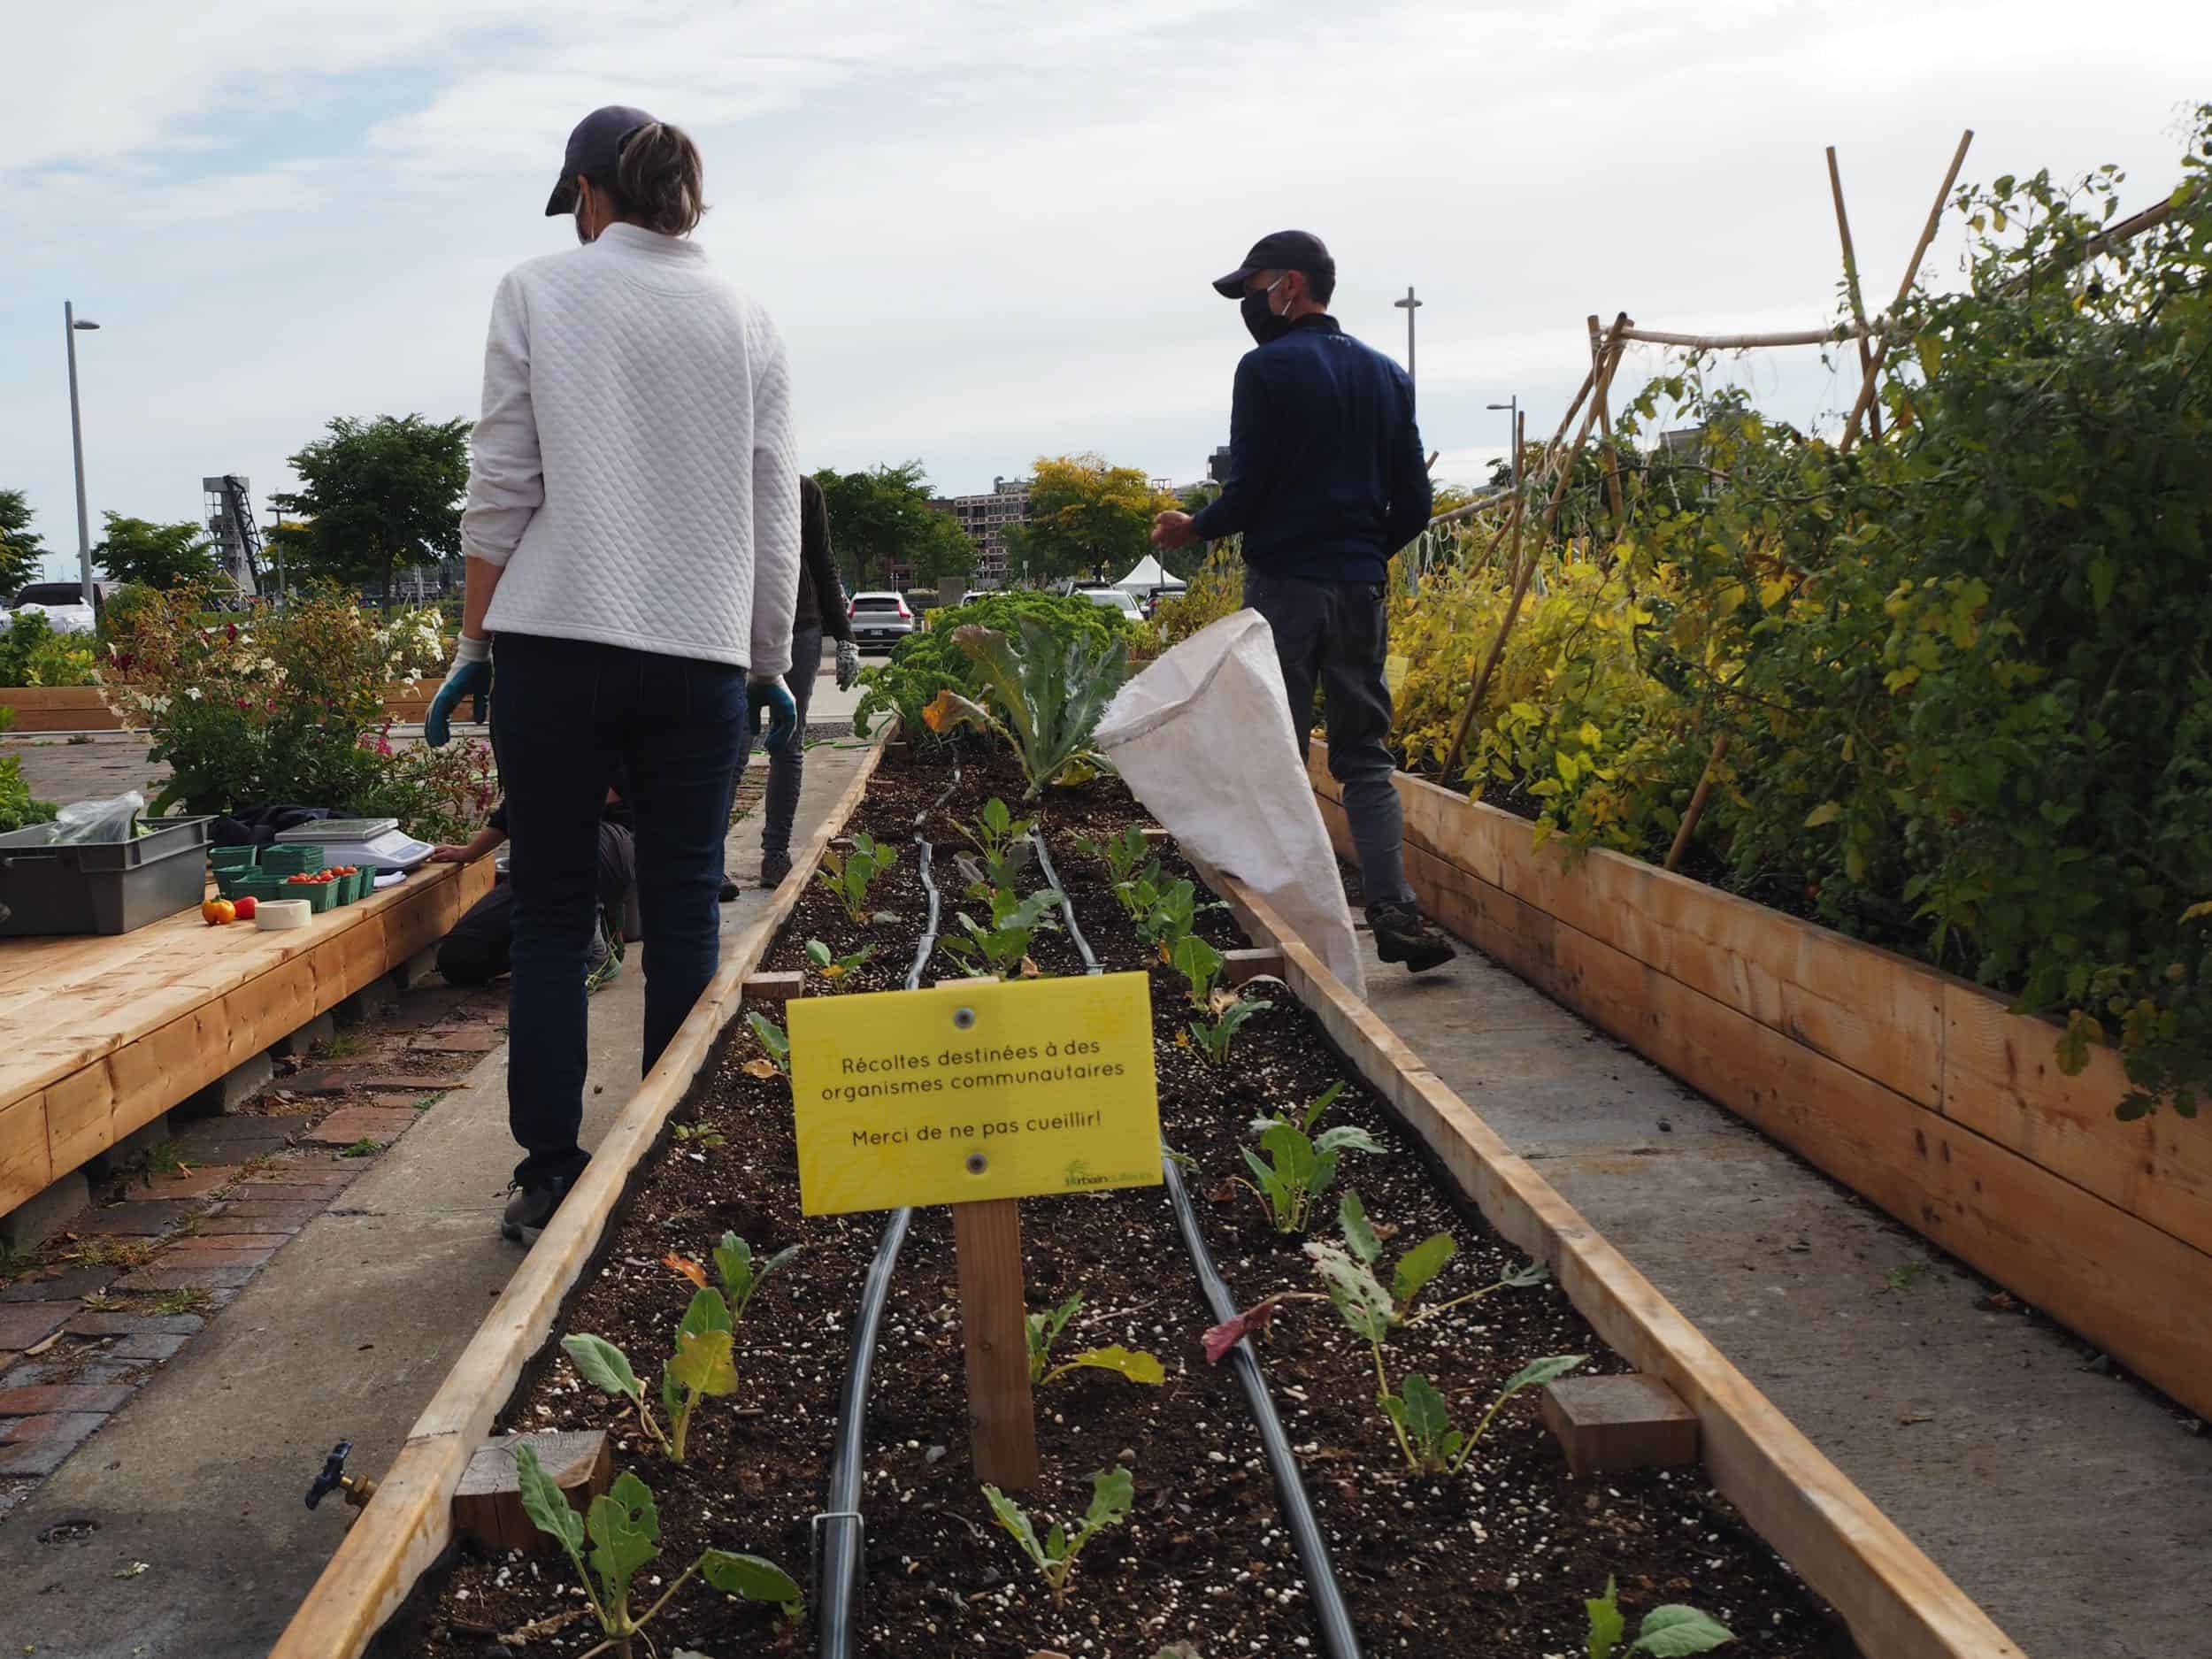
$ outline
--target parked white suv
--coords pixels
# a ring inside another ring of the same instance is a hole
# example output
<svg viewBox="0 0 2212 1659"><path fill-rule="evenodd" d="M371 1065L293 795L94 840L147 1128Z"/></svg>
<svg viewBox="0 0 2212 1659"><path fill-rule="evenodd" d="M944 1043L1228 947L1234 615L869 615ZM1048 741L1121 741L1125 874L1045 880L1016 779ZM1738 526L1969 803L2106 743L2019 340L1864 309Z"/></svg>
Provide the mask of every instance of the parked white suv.
<svg viewBox="0 0 2212 1659"><path fill-rule="evenodd" d="M915 630L916 619L903 597L895 591L866 591L855 594L849 603L848 614L857 645L864 650L872 649L887 650Z"/></svg>
<svg viewBox="0 0 2212 1659"><path fill-rule="evenodd" d="M1144 611L1132 594L1117 588L1080 588L1077 595L1103 608L1117 611L1131 622L1142 623L1145 619Z"/></svg>

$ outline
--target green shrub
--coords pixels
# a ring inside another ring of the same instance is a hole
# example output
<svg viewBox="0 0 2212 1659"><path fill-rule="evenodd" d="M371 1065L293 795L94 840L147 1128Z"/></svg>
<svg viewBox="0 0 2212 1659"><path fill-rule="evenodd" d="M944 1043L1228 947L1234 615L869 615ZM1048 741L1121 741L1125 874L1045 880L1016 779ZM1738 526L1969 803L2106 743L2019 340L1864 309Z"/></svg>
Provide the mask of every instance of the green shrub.
<svg viewBox="0 0 2212 1659"><path fill-rule="evenodd" d="M932 611L929 629L910 634L895 645L887 664L865 671L859 680L864 692L854 713L855 731L864 731L874 716L887 710L897 714L909 738L926 733L922 710L942 690L950 689L971 700L979 700L984 689L980 669L952 637L958 629L973 624L1007 634L1018 634L1021 617L1034 619L1062 641L1080 640L1096 648L1140 636L1122 618L1087 599L1022 590L980 595L960 606Z"/></svg>
<svg viewBox="0 0 2212 1659"><path fill-rule="evenodd" d="M2167 223L2084 265L2080 250L2116 210L2117 178L2106 169L2070 192L2043 175L1961 190L1971 280L1962 292L1916 295L1900 312L1882 442L1845 453L1706 389L1696 361L1631 404L1622 431L1698 427L1698 489L1667 488L1655 466L1628 475L1626 534L1601 563L1574 541L1551 545L1480 712L1468 756L1477 784L1508 783L1540 810L1540 833L1660 856L1719 737L1729 743L1696 837L1695 864L1753 896L1810 910L1830 926L1906 949L2067 1021L2060 1063L2078 1071L2093 1041L2118 1047L2133 1085L2123 1117L2167 1104L2187 1115L2212 1086L2212 106L2204 108ZM1434 763L1503 611L1503 573L1459 568L1433 574L1397 617L1394 646L1413 662L1399 710L1409 756Z"/></svg>
<svg viewBox="0 0 2212 1659"><path fill-rule="evenodd" d="M14 831L33 824L51 821L58 810L53 803L35 799L21 775L19 757L10 755L0 757L0 833Z"/></svg>

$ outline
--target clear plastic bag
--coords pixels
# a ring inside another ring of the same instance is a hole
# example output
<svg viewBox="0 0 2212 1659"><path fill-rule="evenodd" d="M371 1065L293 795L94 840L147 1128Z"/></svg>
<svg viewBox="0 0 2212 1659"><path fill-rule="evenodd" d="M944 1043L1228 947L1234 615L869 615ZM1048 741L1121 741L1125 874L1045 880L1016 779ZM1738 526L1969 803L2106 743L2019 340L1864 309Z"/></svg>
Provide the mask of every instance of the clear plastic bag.
<svg viewBox="0 0 2212 1659"><path fill-rule="evenodd" d="M75 803L61 808L57 816L50 844L60 845L100 842L124 842L134 838L136 823L146 804L143 795L133 790L122 795L104 800Z"/></svg>

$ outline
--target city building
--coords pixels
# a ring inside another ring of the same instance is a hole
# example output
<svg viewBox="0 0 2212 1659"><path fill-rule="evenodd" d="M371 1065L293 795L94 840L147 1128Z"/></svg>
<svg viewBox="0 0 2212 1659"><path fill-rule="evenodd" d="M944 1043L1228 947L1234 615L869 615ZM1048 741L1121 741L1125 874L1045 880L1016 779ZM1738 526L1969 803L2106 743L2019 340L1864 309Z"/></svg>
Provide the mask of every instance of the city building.
<svg viewBox="0 0 2212 1659"><path fill-rule="evenodd" d="M997 589L1008 584L1006 533L1010 526L1026 522L1030 480L995 477L992 492L936 499L932 505L951 515L976 544L979 557L968 586L976 590Z"/></svg>

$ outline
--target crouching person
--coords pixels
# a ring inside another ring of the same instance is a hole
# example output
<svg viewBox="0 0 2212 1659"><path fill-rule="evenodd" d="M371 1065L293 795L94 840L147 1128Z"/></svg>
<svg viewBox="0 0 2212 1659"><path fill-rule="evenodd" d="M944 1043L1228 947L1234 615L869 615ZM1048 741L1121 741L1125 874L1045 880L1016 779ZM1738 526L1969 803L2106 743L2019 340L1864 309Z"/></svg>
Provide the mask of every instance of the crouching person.
<svg viewBox="0 0 2212 1659"><path fill-rule="evenodd" d="M634 839L627 809L618 792L610 789L598 828L597 872L598 920L584 971L587 991L595 990L619 975L624 944L638 940ZM437 968L449 985L480 987L509 972L513 935L514 896L511 882L502 880L463 915L438 946ZM431 862L469 863L495 850L508 841L505 801L501 801L484 826L465 844L441 844L433 849Z"/></svg>

